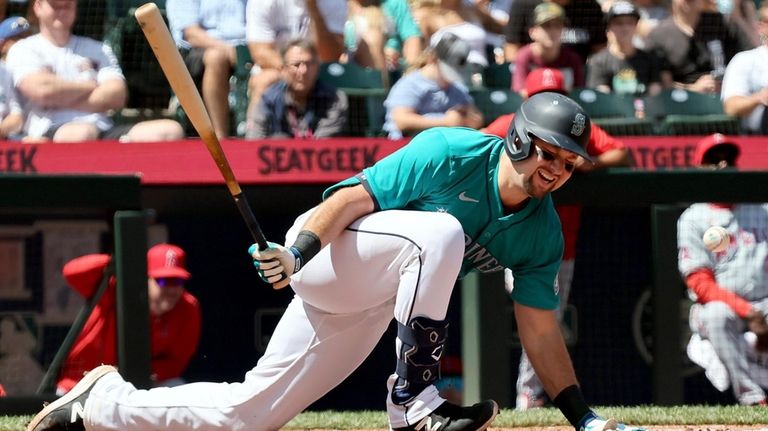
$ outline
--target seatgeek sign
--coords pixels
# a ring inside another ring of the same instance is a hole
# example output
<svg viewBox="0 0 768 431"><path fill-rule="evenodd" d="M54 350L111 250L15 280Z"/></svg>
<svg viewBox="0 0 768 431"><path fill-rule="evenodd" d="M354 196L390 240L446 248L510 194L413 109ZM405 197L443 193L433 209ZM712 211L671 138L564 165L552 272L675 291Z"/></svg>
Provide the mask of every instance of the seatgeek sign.
<svg viewBox="0 0 768 431"><path fill-rule="evenodd" d="M205 146L198 138L189 140L157 143L121 143L114 141L103 141L72 144L24 144L8 141L0 143L0 173L59 174L139 174L146 185L201 184L223 184L223 179ZM407 144L407 140L392 141L385 138L339 138L318 140L224 140L222 146L238 181L243 184L326 184L336 182L353 175ZM634 166L638 169L649 170L684 168L692 166L697 136L671 137L640 136L620 138L632 152ZM742 147L741 170L768 169L768 137L738 137Z"/></svg>

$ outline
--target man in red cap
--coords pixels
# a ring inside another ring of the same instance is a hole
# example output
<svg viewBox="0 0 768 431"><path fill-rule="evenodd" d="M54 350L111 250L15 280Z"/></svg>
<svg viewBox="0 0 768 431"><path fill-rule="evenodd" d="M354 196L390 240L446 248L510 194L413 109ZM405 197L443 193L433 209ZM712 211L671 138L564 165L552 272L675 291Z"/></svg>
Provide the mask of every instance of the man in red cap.
<svg viewBox="0 0 768 431"><path fill-rule="evenodd" d="M201 326L201 315L197 299L184 288L191 275L186 268L186 254L180 247L169 244L159 244L148 250L148 299L150 311L151 357L152 377L156 386L169 386L183 383L181 376L195 352L198 344ZM101 364L117 364L116 327L116 278L110 274L109 285L83 327L60 371L57 387L57 394L65 394L81 379L84 373ZM89 298L94 295L111 257L106 254L90 254L70 260L63 268L63 275L69 285L84 297Z"/></svg>
<svg viewBox="0 0 768 431"><path fill-rule="evenodd" d="M575 205L557 205L556 209L561 221L564 240L564 253L557 279L559 287L560 306L558 310L558 317L562 319L562 310L567 303L574 271L577 238L580 225L581 206ZM629 151L623 143L608 134L597 125L593 123L587 150L595 164L585 163L577 164L576 171L587 172L596 169L625 166L629 165ZM547 398L542 385L524 351L521 359L516 388L517 392L516 409L523 410L544 405ZM562 73L555 68L538 68L527 75L525 86L529 97L542 92L554 92L566 95ZM502 137L506 136L515 114L511 113L499 117L485 128L483 132ZM511 291L512 284L510 277L506 277L506 288Z"/></svg>
<svg viewBox="0 0 768 431"><path fill-rule="evenodd" d="M690 297L695 301L689 312L689 322L692 333L687 348L689 358L704 369L709 380L719 391L725 391L730 385L737 403L744 405L766 405L766 390L768 386L768 324L765 319L768 312L768 204L762 203L736 204L732 203L696 203L687 208L678 219L678 268L687 286ZM737 141L721 134L713 134L702 139L697 145L693 161L703 169L717 169L736 168L741 146ZM705 230L715 226L725 229L728 238L722 248L706 248L703 238Z"/></svg>

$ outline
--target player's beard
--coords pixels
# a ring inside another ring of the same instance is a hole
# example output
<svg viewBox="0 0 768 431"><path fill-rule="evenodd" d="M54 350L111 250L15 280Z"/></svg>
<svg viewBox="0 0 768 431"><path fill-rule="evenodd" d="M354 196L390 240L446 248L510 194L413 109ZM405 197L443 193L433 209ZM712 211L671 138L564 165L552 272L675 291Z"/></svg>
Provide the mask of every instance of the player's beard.
<svg viewBox="0 0 768 431"><path fill-rule="evenodd" d="M526 192L529 196L537 199L541 199L549 193L553 191L558 184L558 180L548 184L539 176L538 169L524 179L523 185Z"/></svg>

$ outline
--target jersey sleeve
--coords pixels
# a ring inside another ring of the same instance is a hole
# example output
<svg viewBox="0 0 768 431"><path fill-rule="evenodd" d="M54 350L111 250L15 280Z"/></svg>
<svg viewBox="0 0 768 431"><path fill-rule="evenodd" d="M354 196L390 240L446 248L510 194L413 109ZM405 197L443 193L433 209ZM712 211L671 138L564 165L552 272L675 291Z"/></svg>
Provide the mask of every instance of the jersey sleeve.
<svg viewBox="0 0 768 431"><path fill-rule="evenodd" d="M534 243L535 245L531 251L529 260L510 269L513 275L513 287L511 293L511 297L514 301L524 305L540 309L553 310L559 306L559 289L555 282L562 257L564 246L564 242L559 221L553 209L551 215L540 230Z"/></svg>
<svg viewBox="0 0 768 431"><path fill-rule="evenodd" d="M626 147L623 142L610 135L603 129L599 126L593 123L587 149L590 155L599 155L611 150L618 149L622 149Z"/></svg>
<svg viewBox="0 0 768 431"><path fill-rule="evenodd" d="M362 183L374 199L377 210L406 208L410 202L423 198L429 191L439 189L442 182L450 176L449 150L445 135L450 132L450 128L432 128L418 134L406 145L390 155L384 158L355 177L345 180L327 189L324 194L324 199L340 188Z"/></svg>
<svg viewBox="0 0 768 431"><path fill-rule="evenodd" d="M706 248L703 243L702 237L704 229L696 224L690 209L684 212L679 219L677 227L678 247L678 268L683 277L687 277L697 270L704 268L713 269L714 265L712 255Z"/></svg>
<svg viewBox="0 0 768 431"><path fill-rule="evenodd" d="M514 280L511 296L513 301L531 307L552 310L556 309L560 303L558 287L555 283L560 266L560 260L563 254L563 237L559 229L550 235L548 247L542 247L535 252L540 254L530 262L524 266L512 269Z"/></svg>

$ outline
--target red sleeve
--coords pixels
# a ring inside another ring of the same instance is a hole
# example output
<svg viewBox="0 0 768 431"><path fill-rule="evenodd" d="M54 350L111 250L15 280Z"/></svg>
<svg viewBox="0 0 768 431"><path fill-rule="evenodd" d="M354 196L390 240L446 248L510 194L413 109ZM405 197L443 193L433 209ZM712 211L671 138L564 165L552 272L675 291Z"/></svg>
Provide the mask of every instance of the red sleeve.
<svg viewBox="0 0 768 431"><path fill-rule="evenodd" d="M66 263L62 270L63 277L70 286L84 297L89 298L93 295L107 265L110 260L110 256L106 254L91 254L76 258Z"/></svg>
<svg viewBox="0 0 768 431"><path fill-rule="evenodd" d="M509 114L502 115L492 122L484 129L484 133L497 136L503 138L505 137L508 131L511 122L514 117L514 112Z"/></svg>
<svg viewBox="0 0 768 431"><path fill-rule="evenodd" d="M739 317L745 318L752 308L751 304L747 301L734 293L719 286L716 281L714 275L710 269L700 269L687 276L686 281L687 287L697 295L697 302L704 304L715 301L723 302L733 309Z"/></svg>
<svg viewBox="0 0 768 431"><path fill-rule="evenodd" d="M198 346L201 328L201 315L198 302L192 294L185 292L175 308L167 313L167 323L169 330L164 335L153 330L153 352L152 367L156 381L161 382L165 380L178 377L182 375L196 351ZM160 348L162 352L154 351L155 348Z"/></svg>
<svg viewBox="0 0 768 431"><path fill-rule="evenodd" d="M610 150L625 148L625 144L621 141L608 134L606 131L596 124L593 123L592 126L590 138L588 143L587 152L591 155L597 155L602 154Z"/></svg>

